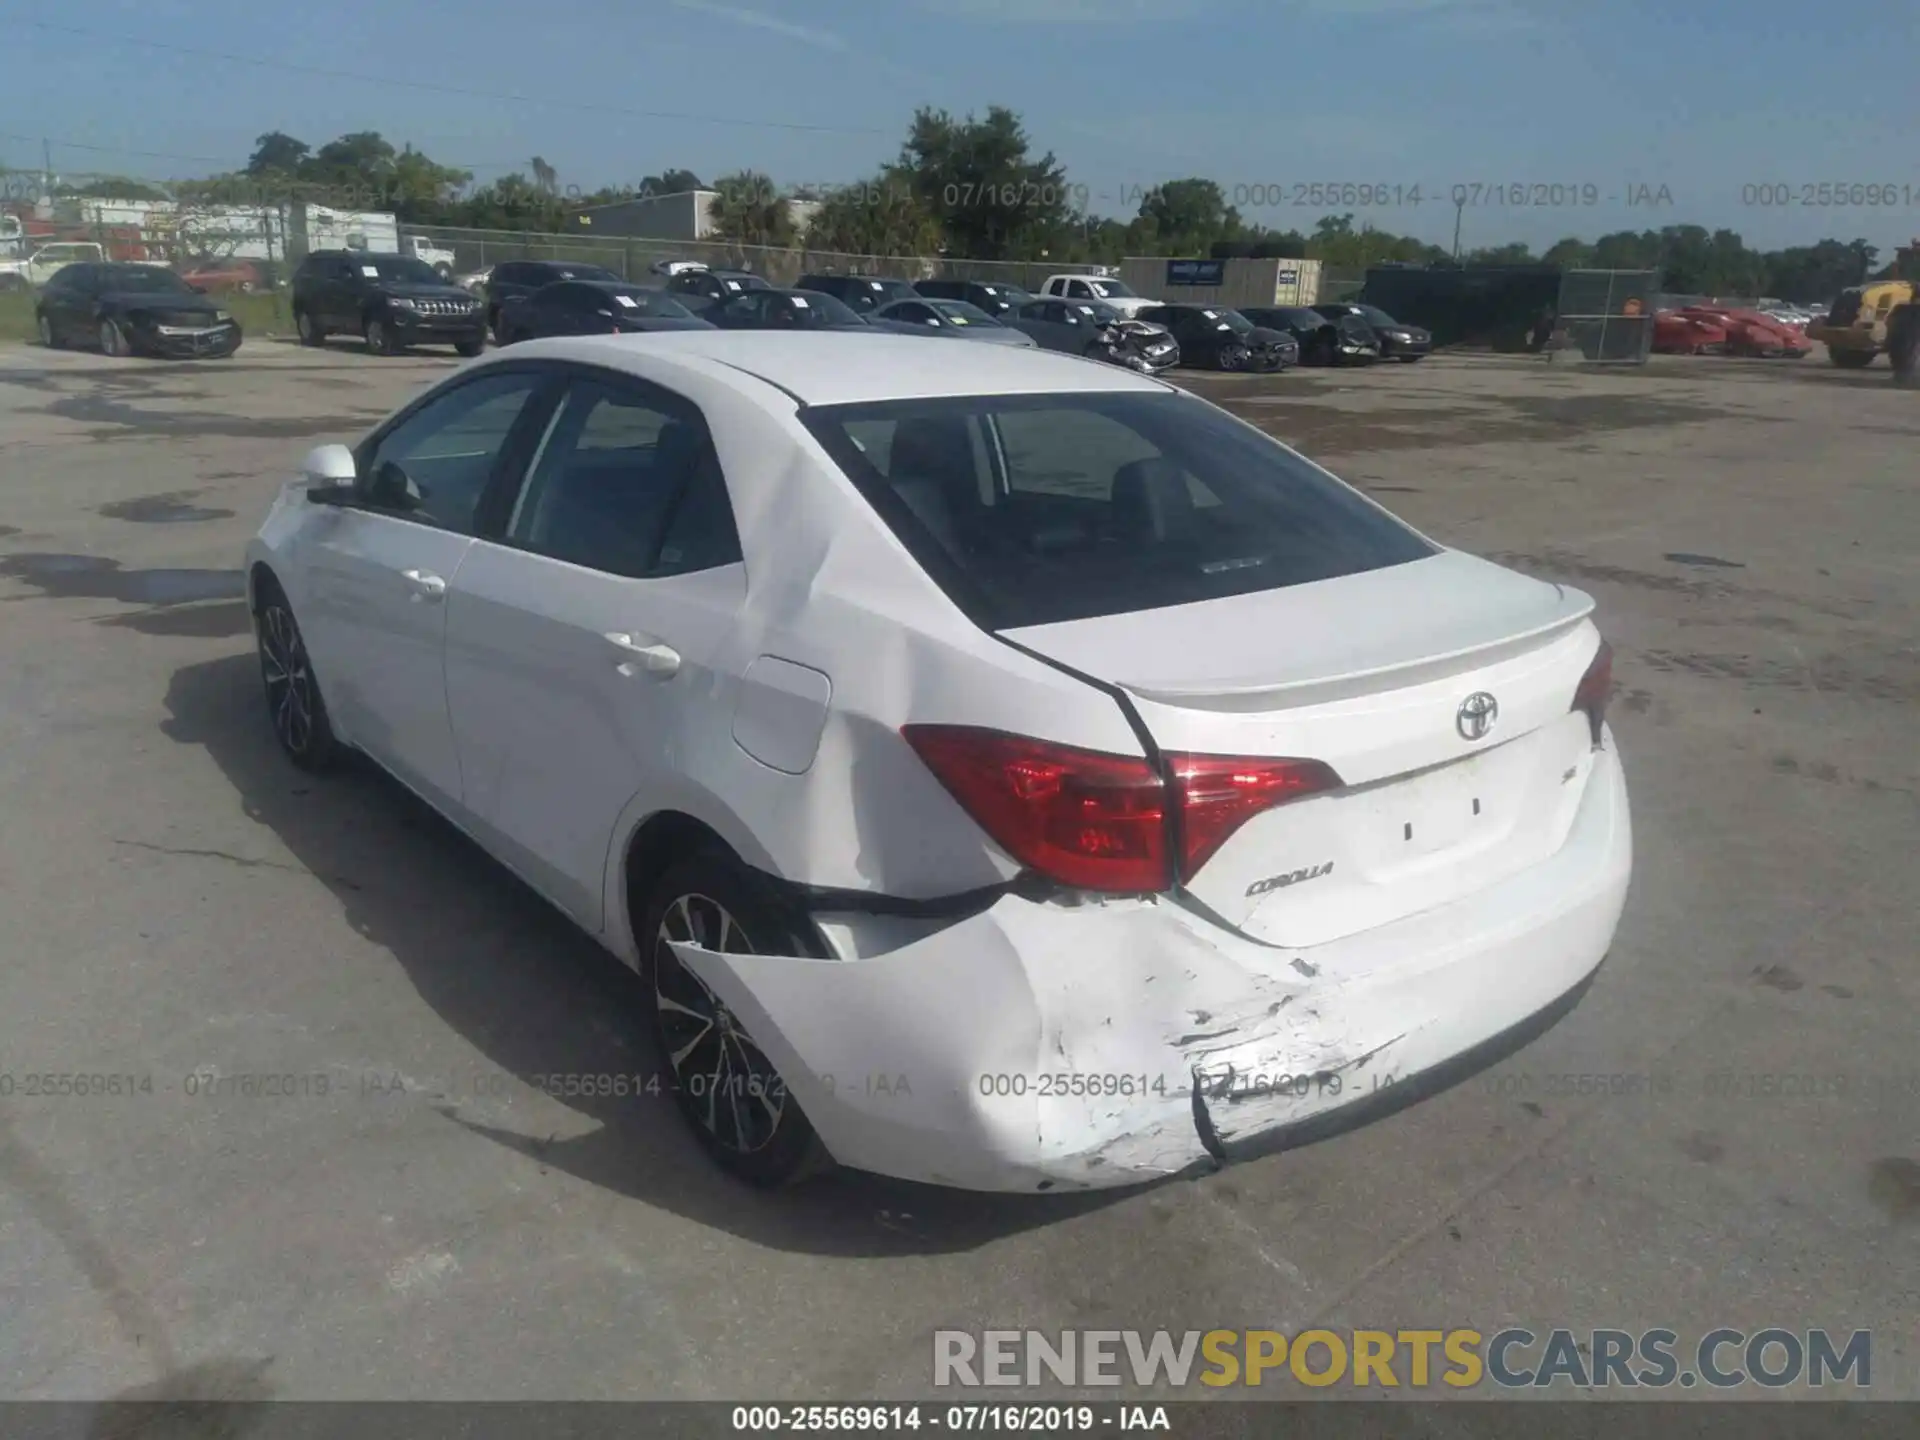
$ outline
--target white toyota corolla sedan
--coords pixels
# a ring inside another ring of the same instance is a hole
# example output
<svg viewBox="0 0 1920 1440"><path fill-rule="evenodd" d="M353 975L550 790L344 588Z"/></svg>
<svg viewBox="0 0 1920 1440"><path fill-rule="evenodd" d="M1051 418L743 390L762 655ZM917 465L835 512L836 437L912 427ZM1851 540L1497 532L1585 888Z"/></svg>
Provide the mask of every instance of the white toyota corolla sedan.
<svg viewBox="0 0 1920 1440"><path fill-rule="evenodd" d="M723 331L535 341L459 368L352 446L320 446L279 496L246 557L269 717L292 762L313 769L352 746L412 788L646 978L650 1025L684 1116L719 1163L750 1182L779 1184L826 1160L894 1176L994 1191L1130 1184L1274 1148L1305 1123L1507 1036L1572 994L1607 955L1629 885L1632 831L1620 759L1604 716L1612 677L1589 597L1435 544L1311 462L1213 405L1158 380L1048 352L879 335Z"/></svg>

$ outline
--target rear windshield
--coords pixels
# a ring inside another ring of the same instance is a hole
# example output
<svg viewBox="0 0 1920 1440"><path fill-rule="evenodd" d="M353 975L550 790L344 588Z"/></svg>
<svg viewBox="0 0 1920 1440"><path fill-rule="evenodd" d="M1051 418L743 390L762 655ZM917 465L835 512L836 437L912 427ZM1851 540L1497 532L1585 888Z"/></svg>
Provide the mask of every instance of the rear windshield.
<svg viewBox="0 0 1920 1440"><path fill-rule="evenodd" d="M1413 561L1435 553L1423 538L1284 447L1192 396L1161 393L1093 393L901 401L807 409L802 416L809 428L928 572L978 624L999 630L1159 608L1324 580Z"/></svg>

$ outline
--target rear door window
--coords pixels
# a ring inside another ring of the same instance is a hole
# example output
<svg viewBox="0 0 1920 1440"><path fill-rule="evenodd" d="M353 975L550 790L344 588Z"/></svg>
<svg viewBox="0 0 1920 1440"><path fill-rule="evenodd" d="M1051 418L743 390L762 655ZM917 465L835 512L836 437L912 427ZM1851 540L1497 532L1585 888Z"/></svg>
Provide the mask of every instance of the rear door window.
<svg viewBox="0 0 1920 1440"><path fill-rule="evenodd" d="M1417 560L1435 552L1424 538L1300 456L1201 401L1179 394L1129 392L915 401L811 409L804 420L926 570L969 615L988 629L1014 628L1171 606L1318 581Z"/></svg>

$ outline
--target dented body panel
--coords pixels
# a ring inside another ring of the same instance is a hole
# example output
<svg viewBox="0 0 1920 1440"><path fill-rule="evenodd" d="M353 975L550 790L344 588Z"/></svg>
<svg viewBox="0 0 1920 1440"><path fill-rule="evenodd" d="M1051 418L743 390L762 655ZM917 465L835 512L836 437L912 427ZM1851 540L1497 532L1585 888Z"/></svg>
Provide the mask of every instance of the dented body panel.
<svg viewBox="0 0 1920 1440"><path fill-rule="evenodd" d="M1520 1024L1575 989L1604 959L1624 902L1632 855L1630 812L1617 754L1608 738L1562 846L1551 859L1448 905L1324 945L1289 949L1258 943L1166 898L1039 903L1008 896L983 912L880 955L840 960L728 955L677 945L679 955L743 1021L777 1066L829 1150L842 1164L899 1177L978 1189L1095 1188L1142 1183L1230 1157L1235 1148L1368 1097Z"/></svg>

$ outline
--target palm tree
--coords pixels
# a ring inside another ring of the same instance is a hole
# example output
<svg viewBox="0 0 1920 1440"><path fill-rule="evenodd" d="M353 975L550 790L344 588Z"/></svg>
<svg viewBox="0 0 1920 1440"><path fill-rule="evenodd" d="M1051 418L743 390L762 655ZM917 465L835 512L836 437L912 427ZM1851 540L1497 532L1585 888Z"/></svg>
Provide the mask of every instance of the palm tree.
<svg viewBox="0 0 1920 1440"><path fill-rule="evenodd" d="M715 233L721 238L738 245L782 249L790 247L796 239L796 228L786 198L779 193L771 179L761 172L743 171L722 177L713 185L716 192L710 216Z"/></svg>

